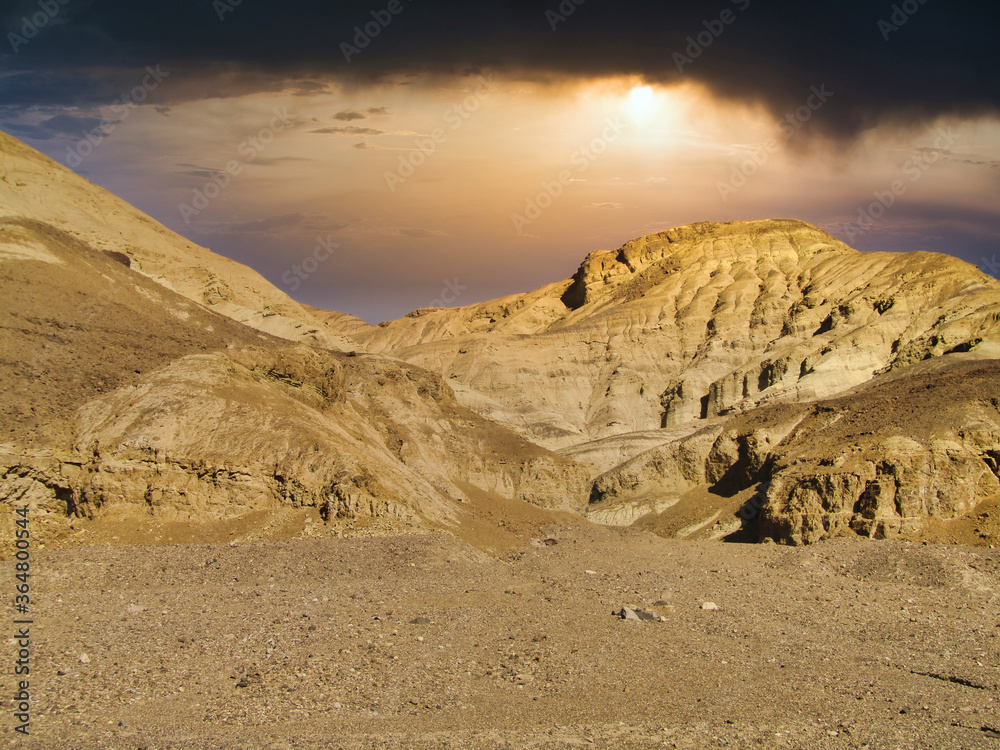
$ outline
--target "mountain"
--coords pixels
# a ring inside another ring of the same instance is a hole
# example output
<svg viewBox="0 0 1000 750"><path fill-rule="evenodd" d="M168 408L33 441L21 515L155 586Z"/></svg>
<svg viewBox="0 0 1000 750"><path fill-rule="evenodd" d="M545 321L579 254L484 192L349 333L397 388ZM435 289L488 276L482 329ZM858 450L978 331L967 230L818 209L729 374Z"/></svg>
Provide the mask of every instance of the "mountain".
<svg viewBox="0 0 1000 750"><path fill-rule="evenodd" d="M529 293L462 308L419 310L402 319L362 330L332 322L328 329L354 339L367 350L399 357L445 375L463 403L516 428L544 446L562 448L609 436L681 425L779 401L792 402L829 396L868 381L875 373L984 341L1000 341L998 283L974 267L950 256L925 253L860 253L804 222L781 220L692 225L638 239L615 251L591 253L571 279Z"/></svg>
<svg viewBox="0 0 1000 750"><path fill-rule="evenodd" d="M638 527L666 536L808 543L839 535L996 541L1000 496L1000 283L947 254L859 253L808 223L786 220L689 225L632 241L615 251L591 253L572 277L529 293L454 309L424 309L376 327L345 314L299 305L251 270L189 243L115 197L9 137L0 134L0 463L0 535L10 541L14 505L31 504L39 541L202 541L306 535L398 533L445 529L491 552L510 548L559 519Z"/></svg>
<svg viewBox="0 0 1000 750"><path fill-rule="evenodd" d="M766 525L753 532L785 541L811 541L847 531L880 536L923 529L928 517L959 517L995 494L998 435L990 376L979 377L979 394L936 387L934 382L961 379L950 368L982 360L987 374L1000 353L1000 283L952 256L928 253L860 253L804 221L774 220L686 226L632 241L615 251L591 253L573 277L530 293L457 309L426 309L375 328L331 318L326 327L370 351L398 357L442 374L464 405L586 465L593 480L590 519L615 524L641 523L661 532L730 534L744 525L734 514L751 497L764 497ZM865 459L840 457L807 475L801 464L822 444L822 462L856 444L852 432L829 439L830 428L863 404L877 410L876 430L866 438ZM890 491L879 490L889 474L902 483ZM761 436L747 429L753 419L764 420ZM834 417L804 419L810 408ZM942 365L933 372L915 365L928 361ZM885 396L915 382L905 396ZM903 453L911 466L904 473L897 465ZM954 462L965 463L964 473L950 474Z"/></svg>

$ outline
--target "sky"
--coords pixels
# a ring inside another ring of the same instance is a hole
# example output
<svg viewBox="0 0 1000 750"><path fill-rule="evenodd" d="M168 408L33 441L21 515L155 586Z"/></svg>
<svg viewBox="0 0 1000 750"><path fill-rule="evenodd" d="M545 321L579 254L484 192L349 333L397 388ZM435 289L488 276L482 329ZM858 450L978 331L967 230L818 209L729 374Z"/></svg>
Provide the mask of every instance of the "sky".
<svg viewBox="0 0 1000 750"><path fill-rule="evenodd" d="M633 238L696 221L796 218L811 222L860 250L945 251L1000 276L1000 47L995 40L1000 13L995 4L910 0L901 3L734 0L683 3L597 0L509 0L501 2L191 0L159 5L105 0L17 0L0 4L0 127L205 247L251 266L299 301L380 322L422 307L470 304L568 278L590 251L615 249Z"/></svg>

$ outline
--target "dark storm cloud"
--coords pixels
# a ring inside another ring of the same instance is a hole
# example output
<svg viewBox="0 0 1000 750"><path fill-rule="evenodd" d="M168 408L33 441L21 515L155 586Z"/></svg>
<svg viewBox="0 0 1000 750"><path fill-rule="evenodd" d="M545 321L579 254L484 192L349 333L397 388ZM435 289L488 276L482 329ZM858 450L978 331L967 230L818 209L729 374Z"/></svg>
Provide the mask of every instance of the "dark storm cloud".
<svg viewBox="0 0 1000 750"><path fill-rule="evenodd" d="M295 94L323 91L331 79L350 84L405 74L450 75L490 69L543 78L637 74L657 82L698 81L723 98L763 102L778 117L804 103L812 86L826 85L837 98L818 115L815 125L828 134L848 136L882 121L910 125L940 114L996 113L999 100L1000 48L994 41L1000 15L997 5L961 0L901 0L897 4L856 0L805 2L798 0L718 0L714 2L665 3L648 0L512 0L483 4L461 0L376 2L309 0L234 5L222 19L208 0L188 0L171 4L76 0L61 8L59 17L14 54L8 40L1 66L23 74L0 78L0 102L73 105L107 91L86 70L136 69L160 62L189 83L163 95L177 99L228 95L255 88L273 91L276 79ZM17 32L21 10L34 7L26 2L5 15L9 32Z"/></svg>
<svg viewBox="0 0 1000 750"><path fill-rule="evenodd" d="M83 134L93 131L105 125L114 124L99 118L86 116L80 117L64 114L60 114L45 119L35 124L4 122L4 128L14 135L38 140L48 140L62 136L68 136L78 138Z"/></svg>

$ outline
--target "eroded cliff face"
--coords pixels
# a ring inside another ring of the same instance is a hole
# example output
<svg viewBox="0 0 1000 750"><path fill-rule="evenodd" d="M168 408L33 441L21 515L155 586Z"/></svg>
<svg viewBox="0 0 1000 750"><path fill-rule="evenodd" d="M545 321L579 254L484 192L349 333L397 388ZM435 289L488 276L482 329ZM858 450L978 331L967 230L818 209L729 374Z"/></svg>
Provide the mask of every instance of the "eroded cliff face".
<svg viewBox="0 0 1000 750"><path fill-rule="evenodd" d="M962 517L987 500L1000 496L997 460L1000 449L1000 362L959 360L954 362L933 362L875 384L850 397L817 406L771 454L770 481L760 519L760 536L798 544L812 542L841 534L856 534L877 539L921 532L931 518L947 520Z"/></svg>
<svg viewBox="0 0 1000 750"><path fill-rule="evenodd" d="M727 515L739 519L755 537L799 545L846 534L881 539L922 533L932 519L945 520L962 518L985 502L1000 497L1000 361L953 355L896 371L839 398L803 405L762 408L707 428L685 439L659 446L600 476L594 483L590 517L601 522L625 524L667 512L689 491L701 485L721 497L738 498Z"/></svg>

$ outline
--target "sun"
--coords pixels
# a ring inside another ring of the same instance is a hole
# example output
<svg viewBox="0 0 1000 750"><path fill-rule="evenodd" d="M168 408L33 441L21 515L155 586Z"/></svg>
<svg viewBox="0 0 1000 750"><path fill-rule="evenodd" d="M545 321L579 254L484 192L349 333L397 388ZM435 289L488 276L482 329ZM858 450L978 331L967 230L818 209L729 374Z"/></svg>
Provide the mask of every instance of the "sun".
<svg viewBox="0 0 1000 750"><path fill-rule="evenodd" d="M629 109L631 113L636 119L641 121L647 119L654 111L656 104L656 97L653 89L650 85L632 87L629 96Z"/></svg>

